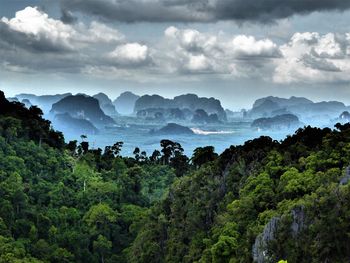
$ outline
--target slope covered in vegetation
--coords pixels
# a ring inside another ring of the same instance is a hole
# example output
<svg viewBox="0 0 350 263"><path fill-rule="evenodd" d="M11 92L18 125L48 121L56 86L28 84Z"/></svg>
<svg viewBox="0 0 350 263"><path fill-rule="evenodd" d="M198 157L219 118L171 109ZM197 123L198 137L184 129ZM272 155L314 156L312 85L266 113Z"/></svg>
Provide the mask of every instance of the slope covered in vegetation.
<svg viewBox="0 0 350 263"><path fill-rule="evenodd" d="M148 157L139 148L135 149L134 158L120 157L121 141L105 149L90 149L87 141L64 143L62 134L51 129L49 122L43 119L41 110L34 107L27 109L19 103L10 103L0 93L0 262L253 262L277 262L282 259L291 262L346 262L350 256L350 190L346 171L350 158L350 124L337 125L335 130L306 127L279 143L268 137L263 137L247 142L241 146L232 146L218 156L212 147L198 148L190 159L184 155L182 146L166 139L161 142L161 149Z"/></svg>
<svg viewBox="0 0 350 263"><path fill-rule="evenodd" d="M274 141L267 137L263 137L247 142L242 146L231 146L217 160L205 164L197 170L175 181L166 199L152 209L151 215L133 243L129 255L131 262L250 262L277 262L282 259L286 259L290 262L345 262L349 259L350 202L350 191L348 183L349 177L345 172L350 156L350 125L338 125L336 130L312 128L308 127L299 130L293 135L280 142Z"/></svg>

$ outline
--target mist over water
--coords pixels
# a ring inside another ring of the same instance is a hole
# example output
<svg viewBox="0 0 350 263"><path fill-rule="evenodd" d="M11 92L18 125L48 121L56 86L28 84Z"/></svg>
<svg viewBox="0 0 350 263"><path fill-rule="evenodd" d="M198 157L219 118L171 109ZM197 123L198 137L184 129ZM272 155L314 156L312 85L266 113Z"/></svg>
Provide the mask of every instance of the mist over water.
<svg viewBox="0 0 350 263"><path fill-rule="evenodd" d="M151 125L131 124L126 127L112 128L101 131L96 135L89 135L87 139L91 148L99 148L104 149L104 147L112 145L119 140L124 143L121 153L124 156L132 156L135 147L139 147L142 151L146 151L148 156L156 149L160 150L160 140L167 139L180 143L184 149L184 153L188 156L192 155L194 149L198 147L210 146L214 146L217 153L221 153L232 145L240 145L249 140L262 136L269 136L276 140L280 140L295 132L295 130L271 131L258 131L251 128L250 123L246 122L234 122L234 123L212 126L190 126L195 133L191 135L174 135L170 134L166 135L158 135L150 134L149 131L161 127L158 125ZM65 134L66 140L76 140L81 141L80 136L71 134Z"/></svg>

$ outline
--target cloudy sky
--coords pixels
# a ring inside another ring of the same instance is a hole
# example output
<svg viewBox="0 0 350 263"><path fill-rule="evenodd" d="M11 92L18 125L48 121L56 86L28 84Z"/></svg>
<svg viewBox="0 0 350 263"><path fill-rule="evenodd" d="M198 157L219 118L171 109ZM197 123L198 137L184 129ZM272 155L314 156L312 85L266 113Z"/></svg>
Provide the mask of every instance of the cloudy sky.
<svg viewBox="0 0 350 263"><path fill-rule="evenodd" d="M102 91L114 98L124 91L130 90L138 94L158 94L169 97L185 93L196 93L202 96L212 96L220 99L225 107L236 110L250 105L258 97L270 95L287 97L292 96L305 96L317 101L326 100L340 100L350 105L350 0L182 0L0 0L0 89L10 96L20 93L53 94L66 92L94 94Z"/></svg>

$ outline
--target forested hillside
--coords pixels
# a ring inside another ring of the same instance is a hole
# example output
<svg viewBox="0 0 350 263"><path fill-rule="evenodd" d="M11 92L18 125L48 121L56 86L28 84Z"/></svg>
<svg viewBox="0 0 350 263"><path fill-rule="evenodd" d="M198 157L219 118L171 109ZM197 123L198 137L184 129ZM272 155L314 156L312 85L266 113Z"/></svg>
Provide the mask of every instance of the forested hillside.
<svg viewBox="0 0 350 263"><path fill-rule="evenodd" d="M82 136L81 142L73 141L65 144L62 134L51 129L49 122L43 119L41 110L35 107L28 109L16 102L9 103L0 92L0 263L15 262L153 262L277 262L282 259L291 262L348 262L350 257L350 175L346 172L350 159L350 124L336 125L335 130L306 127L279 143L268 137L263 137L247 142L241 146L232 146L220 155L215 154L213 147L197 148L191 158L184 155L180 144L167 140L160 141L160 149L149 156L139 148L135 149L133 158L119 156L123 143L116 138L116 144L104 149L89 149L88 137Z"/></svg>

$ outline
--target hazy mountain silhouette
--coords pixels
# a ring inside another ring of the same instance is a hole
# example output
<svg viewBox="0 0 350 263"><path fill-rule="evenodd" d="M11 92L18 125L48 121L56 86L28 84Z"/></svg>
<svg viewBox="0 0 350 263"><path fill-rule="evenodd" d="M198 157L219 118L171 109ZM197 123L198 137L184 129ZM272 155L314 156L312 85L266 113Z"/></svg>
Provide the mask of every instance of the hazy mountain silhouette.
<svg viewBox="0 0 350 263"><path fill-rule="evenodd" d="M35 105L42 109L43 112L47 114L51 109L53 104L68 96L69 96L73 95L70 93L51 95L45 95L39 96L32 94L26 94L22 93L24 94L19 94L15 96L19 101L22 101L26 99L29 100L32 105Z"/></svg>
<svg viewBox="0 0 350 263"><path fill-rule="evenodd" d="M266 130L287 129L294 129L303 124L299 121L298 117L292 114L285 114L283 115L278 115L273 117L267 118L261 118L254 120L251 126L259 129Z"/></svg>
<svg viewBox="0 0 350 263"><path fill-rule="evenodd" d="M128 91L127 92L123 92L117 99L113 101L113 103L118 113L122 114L123 115L129 115L135 112L134 111L135 102L141 97L133 93Z"/></svg>
<svg viewBox="0 0 350 263"><path fill-rule="evenodd" d="M65 134L85 135L96 134L98 133L98 129L89 121L85 119L82 119L74 118L68 113L65 113L61 114L57 114L52 121L53 124L56 129L61 131Z"/></svg>
<svg viewBox="0 0 350 263"><path fill-rule="evenodd" d="M158 130L151 130L150 132L151 134L162 135L173 135L188 134L186 135L194 134L194 132L189 128L178 124L172 123L170 123Z"/></svg>
<svg viewBox="0 0 350 263"><path fill-rule="evenodd" d="M269 96L269 97L262 98L255 101L252 109L247 112L247 117L253 119L265 117L272 117L285 114L293 114L297 116L301 121L308 124L317 125L325 125L331 120L337 118L340 114L348 109L342 102L332 101L314 102L308 99L301 97L292 97L288 99Z"/></svg>
<svg viewBox="0 0 350 263"><path fill-rule="evenodd" d="M81 95L74 96L69 96L64 98L58 102L53 105L50 113L55 115L59 114L68 113L72 117L78 119L84 119L90 121L94 125L98 127L114 124L113 119L105 114L100 107L98 100L92 97Z"/></svg>
<svg viewBox="0 0 350 263"><path fill-rule="evenodd" d="M101 108L104 112L106 115L113 116L118 115L118 113L115 108L111 100L106 94L102 93L97 93L99 94L96 94L92 97L98 100Z"/></svg>
<svg viewBox="0 0 350 263"><path fill-rule="evenodd" d="M197 110L201 110L205 111L209 115L216 114L220 121L226 121L227 119L226 113L221 104L219 100L212 98L201 98L194 94L187 94L185 95L178 96L173 99L168 99L158 95L145 95L141 97L136 101L134 110L136 113L149 110L150 109L175 109L186 110L192 112L191 120Z"/></svg>

